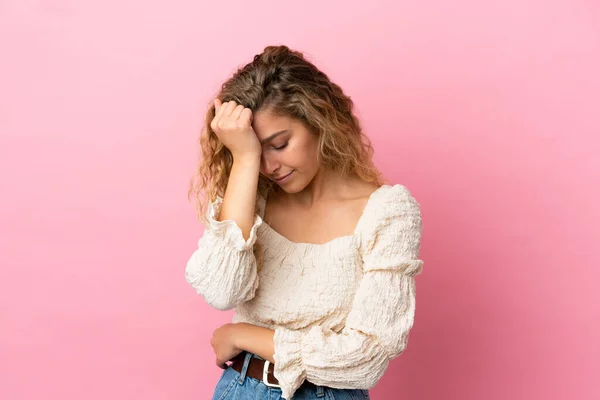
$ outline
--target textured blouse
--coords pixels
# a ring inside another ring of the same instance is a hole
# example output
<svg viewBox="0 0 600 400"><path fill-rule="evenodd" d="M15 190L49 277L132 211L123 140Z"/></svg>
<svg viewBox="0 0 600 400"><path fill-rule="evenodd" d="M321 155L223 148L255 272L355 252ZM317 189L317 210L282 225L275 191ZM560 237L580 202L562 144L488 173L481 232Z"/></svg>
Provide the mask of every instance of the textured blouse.
<svg viewBox="0 0 600 400"><path fill-rule="evenodd" d="M414 277L422 271L423 262L419 257L422 226L420 207L405 185L382 185L371 194L352 235L338 237L323 244L293 242L280 234L263 221L266 199L257 194L259 213L255 215L249 238L245 241L240 227L232 220L217 221L223 200L220 196L208 205L207 214L209 222L184 270L186 279L211 307L220 310L236 309L232 322L245 322L274 330L274 374L281 387L283 398L290 399L305 379L317 385L346 389L371 389L381 379L390 361L404 351L414 321L416 285ZM259 272L252 245L257 241L262 245L263 264Z"/></svg>

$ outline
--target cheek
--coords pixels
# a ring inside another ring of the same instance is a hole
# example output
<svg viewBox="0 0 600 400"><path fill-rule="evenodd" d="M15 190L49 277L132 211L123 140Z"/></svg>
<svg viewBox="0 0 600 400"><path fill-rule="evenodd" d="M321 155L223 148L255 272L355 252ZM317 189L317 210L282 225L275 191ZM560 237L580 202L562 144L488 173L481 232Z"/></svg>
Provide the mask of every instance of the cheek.
<svg viewBox="0 0 600 400"><path fill-rule="evenodd" d="M297 146L290 146L289 150L285 156L285 162L291 166L299 167L301 168L308 162L306 150L301 147Z"/></svg>
<svg viewBox="0 0 600 400"><path fill-rule="evenodd" d="M291 148L289 152L286 156L285 161L288 166L301 172L309 173L315 169L317 164L317 160L316 153L303 148Z"/></svg>

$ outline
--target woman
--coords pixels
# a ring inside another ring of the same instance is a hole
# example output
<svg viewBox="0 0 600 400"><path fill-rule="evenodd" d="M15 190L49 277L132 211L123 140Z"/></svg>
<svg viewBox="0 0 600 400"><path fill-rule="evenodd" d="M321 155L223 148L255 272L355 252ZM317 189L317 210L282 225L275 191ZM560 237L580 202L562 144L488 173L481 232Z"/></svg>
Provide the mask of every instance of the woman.
<svg viewBox="0 0 600 400"><path fill-rule="evenodd" d="M186 279L211 306L219 310L236 309L232 322L215 330L211 343L215 351L217 365L224 369L212 399L314 399L326 396L337 399L365 399L386 370L388 363L405 349L415 313L415 276L421 271L423 261L418 259L422 226L419 205L405 186L384 184L371 159L373 149L353 112L353 101L300 53L283 46L269 46L225 83L207 114L205 131L200 140L203 158L190 190L199 202L199 217L206 228L186 266ZM201 200L200 191L206 192L206 206Z"/></svg>

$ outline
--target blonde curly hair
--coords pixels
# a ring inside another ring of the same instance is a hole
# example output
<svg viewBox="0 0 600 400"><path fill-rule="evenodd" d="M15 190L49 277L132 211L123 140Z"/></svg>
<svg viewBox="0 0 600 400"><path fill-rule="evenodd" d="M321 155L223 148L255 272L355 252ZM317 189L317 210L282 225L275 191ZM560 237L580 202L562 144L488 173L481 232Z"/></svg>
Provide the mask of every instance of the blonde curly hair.
<svg viewBox="0 0 600 400"><path fill-rule="evenodd" d="M318 162L324 167L345 176L355 176L363 181L381 185L386 181L372 162L373 148L369 139L362 131L359 121L353 113L353 101L321 71L305 58L303 54L284 45L266 47L262 53L254 56L253 61L238 69L230 79L223 83L217 96L223 103L232 100L252 110L254 115L261 110L268 110L275 115L298 119L312 132L318 134ZM220 141L210 125L215 115L214 103L211 99L199 141L201 151L199 166L190 182L188 199L195 197L198 217L204 226L208 226L207 213L209 203L224 195L233 163L232 154ZM257 192L264 197L277 189L277 184L261 174L259 178ZM254 250L257 260L261 253L260 246L256 242Z"/></svg>

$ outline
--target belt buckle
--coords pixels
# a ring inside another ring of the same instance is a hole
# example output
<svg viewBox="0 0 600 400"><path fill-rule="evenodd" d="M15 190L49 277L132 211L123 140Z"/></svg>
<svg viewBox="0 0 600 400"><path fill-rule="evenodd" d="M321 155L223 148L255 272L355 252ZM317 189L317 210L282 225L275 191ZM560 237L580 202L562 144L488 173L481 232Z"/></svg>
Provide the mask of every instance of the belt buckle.
<svg viewBox="0 0 600 400"><path fill-rule="evenodd" d="M278 384L270 383L268 381L268 368L270 364L271 364L269 360L264 360L263 375L263 383L269 387L281 388L282 387Z"/></svg>

